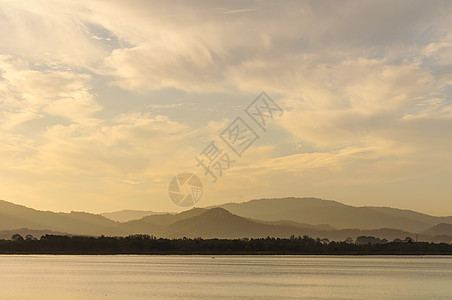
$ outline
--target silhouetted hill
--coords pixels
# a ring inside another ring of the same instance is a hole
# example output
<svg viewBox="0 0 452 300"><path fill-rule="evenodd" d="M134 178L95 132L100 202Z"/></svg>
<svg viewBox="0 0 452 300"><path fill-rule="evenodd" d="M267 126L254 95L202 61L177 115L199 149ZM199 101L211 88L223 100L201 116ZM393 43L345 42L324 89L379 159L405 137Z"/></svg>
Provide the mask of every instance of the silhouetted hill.
<svg viewBox="0 0 452 300"><path fill-rule="evenodd" d="M117 227L119 223L113 221L102 216L82 212L58 213L47 211L40 211L23 206L0 200L0 230L11 230L19 228L28 228L36 230L50 230L60 232L67 232L73 234L90 235L109 234L118 233Z"/></svg>
<svg viewBox="0 0 452 300"><path fill-rule="evenodd" d="M402 217L397 216L398 210L390 209L388 213L383 212L380 208L362 207L358 208L341 204L334 201L327 201L313 198L258 199L244 203L223 205L246 216L240 216L220 207L208 209L202 208L195 208L176 214L169 214L153 215L122 223L113 221L102 216L82 212L60 213L36 210L0 200L0 230L9 230L8 235L19 228L31 228L32 230L62 232L75 235L117 235L147 234L162 237L236 238L285 237L305 235L339 241L350 237L354 239L359 236L373 236L390 240L397 238L403 239L408 236L414 239L418 237L419 241L442 241L451 242L451 234L448 230L450 224L445 224L435 227L416 235L414 231L399 229L395 226L402 224L406 227L422 226L410 219L419 213L407 211L401 211ZM423 222L433 222L437 218L420 214ZM347 225L351 227L337 230L326 222L343 226ZM364 229L379 224L383 224L379 229ZM277 220L260 220L256 217L261 215L268 219L274 218ZM353 229L353 224L361 224L364 228ZM290 218L306 222L299 222ZM307 223L313 223L318 225L312 225Z"/></svg>
<svg viewBox="0 0 452 300"><path fill-rule="evenodd" d="M377 237L390 239L410 237L415 237L411 233L395 229L358 230L360 229L328 230L320 229L310 225L304 227L298 223L287 223L283 222L279 225L252 220L235 215L224 209L220 208L212 208L192 217L179 220L167 226L165 231L161 232L161 236L178 238L182 237L225 238L241 238L246 237L251 238L268 237L266 236L287 238L292 235L299 236L306 235L316 237L327 238L331 240L344 240L348 237L355 239L359 236L364 235L371 235ZM296 226L290 225L295 224Z"/></svg>
<svg viewBox="0 0 452 300"><path fill-rule="evenodd" d="M452 236L452 224L442 223L439 224L434 226L420 233L424 235L437 236L444 235L448 236Z"/></svg>
<svg viewBox="0 0 452 300"><path fill-rule="evenodd" d="M157 236L161 236L162 232L166 232L166 227L172 224L177 221L197 216L208 210L201 208L192 208L192 209L176 214L167 214L147 216L142 218L138 220L133 220L122 224L121 227L123 231L128 232L132 234L143 233L152 235Z"/></svg>
<svg viewBox="0 0 452 300"><path fill-rule="evenodd" d="M356 207L342 204L335 201L325 200L314 198L281 198L279 199L267 199L253 200L242 203L226 203L228 204L218 205L234 214L244 217L266 221L289 220L302 223L317 224L328 224L338 229L355 228L365 229L388 228L395 228L411 232L419 232L446 220L452 219L452 217L436 217L410 211L395 209L372 207Z"/></svg>
<svg viewBox="0 0 452 300"><path fill-rule="evenodd" d="M155 212L151 211L133 210L120 210L122 211L109 212L99 214L111 220L121 222L126 222L128 221L140 219L146 216L149 216L159 214L165 214L163 213Z"/></svg>
<svg viewBox="0 0 452 300"><path fill-rule="evenodd" d="M283 236L288 237L294 233L299 232L299 228L286 226L264 224L252 221L248 219L234 215L222 208L212 208L197 216L177 221L169 225L162 234L171 237L199 237L208 238L212 237L225 238L255 237L278 236Z"/></svg>
<svg viewBox="0 0 452 300"><path fill-rule="evenodd" d="M372 209L385 214L396 217L401 217L419 222L426 224L452 223L452 217L450 216L439 217L417 212L411 210L391 208L389 207L376 207L368 206Z"/></svg>
<svg viewBox="0 0 452 300"><path fill-rule="evenodd" d="M314 225L305 223L301 223L293 221L288 220L274 221L263 221L254 219L250 219L256 222L265 224L274 225L289 226L293 227L309 229L326 230L335 230L337 229L328 224L324 224Z"/></svg>

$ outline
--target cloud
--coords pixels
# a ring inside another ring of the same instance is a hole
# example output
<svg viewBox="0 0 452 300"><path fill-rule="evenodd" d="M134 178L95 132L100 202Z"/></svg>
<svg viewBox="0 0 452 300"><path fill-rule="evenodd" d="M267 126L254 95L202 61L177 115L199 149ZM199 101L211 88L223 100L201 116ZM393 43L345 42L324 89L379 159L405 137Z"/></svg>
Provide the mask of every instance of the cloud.
<svg viewBox="0 0 452 300"><path fill-rule="evenodd" d="M88 20L84 16L91 8L87 3L77 2L70 3L63 1L38 1L32 3L1 1L0 14L0 49L3 54L15 55L28 61L55 67L72 67L77 69L91 66L100 60L112 50L104 45L90 39L91 33Z"/></svg>
<svg viewBox="0 0 452 300"><path fill-rule="evenodd" d="M72 124L68 126L56 125L48 129L44 137L49 141L40 148L40 154L37 160L47 162L47 166L57 171L65 165L71 172L93 174L102 174L110 176L117 176L114 174L134 174L138 176L149 176L156 173L165 173L176 168L178 162L182 161L181 157L175 158L177 151L172 151L172 148L180 147L181 140L189 134L187 126L170 120L165 116L152 116L148 114L136 113L125 113L110 120L100 121L96 124L91 125L77 124ZM187 155L184 151L182 156ZM171 160L168 156L172 156Z"/></svg>
<svg viewBox="0 0 452 300"><path fill-rule="evenodd" d="M71 121L78 121L89 118L92 114L98 111L102 108L94 99L90 92L90 87L88 83L90 76L83 74L65 71L40 71L32 69L26 61L14 59L7 56L0 56L0 90L2 111L3 117L0 123L2 127L11 129L28 121L41 118L46 114L50 115L63 117Z"/></svg>
<svg viewBox="0 0 452 300"><path fill-rule="evenodd" d="M147 107L150 107L152 109L170 109L182 107L186 105L187 104L181 103L174 103L170 104L151 104Z"/></svg>
<svg viewBox="0 0 452 300"><path fill-rule="evenodd" d="M333 64L355 57L374 58L385 57L390 65L402 59L411 59L421 52L430 57L434 54L444 64L448 53L450 36L447 30L452 7L439 1L432 4L421 1L401 1L396 4L377 1L360 2L344 1L339 3L287 2L281 5L269 1L245 7L241 2L231 1L226 5L220 1L213 1L208 4L196 1L189 6L179 1L170 6L155 2L135 1L133 6L119 1L80 1L69 5L65 1L38 2L33 5L5 4L0 17L10 30L2 32L6 53L22 53L28 60L51 64L89 69L103 75L112 76L113 83L124 89L141 92L174 88L190 92L223 92L236 87L255 93L263 89L256 79L263 76L268 81L276 80L295 64L301 64L309 67ZM271 64L276 68L265 74L252 72L251 65L257 70L256 64ZM303 83L299 78L291 78L292 88ZM246 68L246 76L239 76Z"/></svg>
<svg viewBox="0 0 452 300"><path fill-rule="evenodd" d="M116 205L111 202L121 197L128 199L138 194L140 199L150 197L166 190L166 182L154 182L154 178L163 178L167 180L179 172L194 167L193 158L197 150L194 146L187 145L185 141L197 134L185 125L171 120L165 116L131 112L119 115L109 120L94 119L89 122L53 125L40 132L38 137L28 137L24 134L8 134L0 131L2 151L2 171L0 175L4 183L8 182L10 188L4 189L2 196L8 199L29 198L20 192L24 189L40 203L47 203L46 198L73 200L72 196L63 196L70 191L80 199L80 204L87 205L94 200L98 206L104 200L111 205ZM72 204L59 203L63 206ZM9 178L4 178L7 173Z"/></svg>
<svg viewBox="0 0 452 300"><path fill-rule="evenodd" d="M170 88L199 92L223 91L234 86L255 93L263 89L262 85L258 85L258 78L263 77L268 81L281 80L279 76L288 74L294 65L310 67L335 64L353 57L373 58L386 57L388 64L398 64L401 58L412 59L430 43L443 40L447 21L451 11L450 6L428 5L422 2L392 4L390 9L379 2L362 2L344 1L339 3L318 3L312 2L276 4L268 2L255 8L241 7L234 1L226 9L219 2L217 10L214 3L204 9L197 9L198 2L190 7L178 4L170 8L155 3L144 5L138 13L137 7L125 7L118 2L111 5L110 14L121 10L122 18L117 22L103 24L112 32L117 33L120 38L130 41L130 47L117 49L105 60L106 69L116 78L115 84L130 90L152 90ZM275 66L264 74L257 67L254 73L249 67L258 64ZM298 78L290 78L291 89L304 83ZM110 15L100 14L98 20L111 19ZM135 26L125 23L126 18L133 18ZM223 14L225 11L240 12L252 12L252 13ZM245 67L247 76L239 76ZM433 28L429 33L426 28Z"/></svg>
<svg viewBox="0 0 452 300"><path fill-rule="evenodd" d="M226 195L248 195L258 188L270 193L289 182L303 182L307 185L328 185L401 180L425 174L437 174L450 170L451 141L449 134L452 119L451 94L452 75L450 65L452 38L450 34L452 7L448 2L402 1L279 2L265 1L246 3L240 1L174 2L170 5L155 1L81 1L71 2L54 0L29 3L1 1L0 10L0 150L3 165L10 174L1 176L14 187L13 177L28 182L51 182L55 195L36 184L33 189L41 198L62 196L69 181L75 195L81 189L86 199L100 199L106 203L116 194L141 200L150 195L164 197L167 178L178 171L193 168L193 158L235 117L228 114L208 121L184 116L187 105L174 92L190 96L190 103L200 111L212 110L202 101L219 95L228 100L235 95L251 99L264 90L282 105L286 114L274 123L281 136L269 134L249 152L251 156L239 163L216 189L220 194L233 184L238 190ZM12 199L15 192L8 189Z"/></svg>

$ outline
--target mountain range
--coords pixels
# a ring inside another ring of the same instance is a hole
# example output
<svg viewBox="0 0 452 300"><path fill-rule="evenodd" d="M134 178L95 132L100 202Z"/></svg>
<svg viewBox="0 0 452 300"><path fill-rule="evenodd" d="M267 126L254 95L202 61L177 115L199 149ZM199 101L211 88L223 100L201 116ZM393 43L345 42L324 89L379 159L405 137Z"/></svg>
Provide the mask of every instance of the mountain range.
<svg viewBox="0 0 452 300"><path fill-rule="evenodd" d="M159 214L165 214L163 213L155 212L151 211L131 210L120 210L122 211L108 212L99 214L105 217L114 221L123 222L127 222L127 221L139 219L144 217L147 216Z"/></svg>
<svg viewBox="0 0 452 300"><path fill-rule="evenodd" d="M284 237L306 235L334 240L344 240L348 237L355 238L363 235L389 239L411 237L418 240L452 242L452 217L436 217L412 211L385 207L354 207L334 201L311 198L255 199L244 203L229 203L214 207L194 208L177 214L146 211L125 211L97 214L82 212L60 213L38 210L0 200L0 238L5 238L13 232L18 232L22 235L31 234L39 238L39 234L112 235L147 234L159 237L180 238L178 237L228 238Z"/></svg>
<svg viewBox="0 0 452 300"><path fill-rule="evenodd" d="M385 207L356 207L329 200L323 200L315 198L282 198L278 199L265 199L253 200L242 203L228 203L219 206L233 213L243 217L269 221L288 220L312 224L328 224L337 229L357 228L364 229L391 228L395 228L411 232L419 232L440 223L447 223L452 224L452 217L437 217L412 211Z"/></svg>

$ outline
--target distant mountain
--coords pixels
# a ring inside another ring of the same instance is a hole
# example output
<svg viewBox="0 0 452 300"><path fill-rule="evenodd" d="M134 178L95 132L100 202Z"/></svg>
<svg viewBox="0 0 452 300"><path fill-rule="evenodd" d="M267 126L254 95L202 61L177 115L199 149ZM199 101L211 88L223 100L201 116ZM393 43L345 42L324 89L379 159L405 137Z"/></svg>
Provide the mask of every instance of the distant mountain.
<svg viewBox="0 0 452 300"><path fill-rule="evenodd" d="M165 214L151 211L133 210L120 210L122 211L108 212L99 214L111 220L119 222L125 222L133 220L140 219L144 217L159 214Z"/></svg>
<svg viewBox="0 0 452 300"><path fill-rule="evenodd" d="M60 232L65 232L73 234L88 235L94 235L119 233L118 222L113 221L102 216L82 212L58 213L47 211L40 211L23 206L0 200L0 230L11 230L21 228L28 228L36 230L50 230Z"/></svg>
<svg viewBox="0 0 452 300"><path fill-rule="evenodd" d="M415 220L427 224L450 223L452 223L452 216L445 216L441 217L433 216L422 213L416 212L411 210L391 208L389 207L372 207L367 207L372 209L390 216L398 217L402 217L411 220Z"/></svg>
<svg viewBox="0 0 452 300"><path fill-rule="evenodd" d="M422 232L421 234L425 235L436 236L445 235L452 236L452 224L442 223L439 224L434 226Z"/></svg>
<svg viewBox="0 0 452 300"><path fill-rule="evenodd" d="M164 236L177 237L182 237L225 238L261 237L271 236L288 237L293 234L299 233L300 229L296 227L264 224L241 217L232 214L226 210L221 208L212 208L196 216L180 220L168 225L162 233Z"/></svg>
<svg viewBox="0 0 452 300"><path fill-rule="evenodd" d="M338 229L355 228L366 229L389 228L395 228L411 232L419 232L425 230L430 227L442 222L448 222L452 223L452 217L436 217L407 210L379 207L356 207L343 204L335 201L312 198L281 198L277 199L265 199L253 200L242 203L229 203L217 206L227 210L234 214L244 217L266 221L288 220L302 223L315 224L328 224Z"/></svg>
<svg viewBox="0 0 452 300"><path fill-rule="evenodd" d="M161 233L161 236L180 238L181 237L189 237L194 238L198 237L209 238L242 238L246 237L250 238L271 237L283 237L287 238L293 235L298 236L309 235L307 236L326 238L339 241L344 240L348 237L355 239L359 236L364 235L369 235L390 240L397 238L404 238L408 236L414 238L415 234L395 229L358 230L360 229L330 230L320 229L313 226L303 227L296 223L286 223L274 224L252 220L237 216L222 208L212 208L189 218L184 218L167 225Z"/></svg>
<svg viewBox="0 0 452 300"><path fill-rule="evenodd" d="M192 209L182 212L178 214L169 214L155 215L144 217L138 220L133 220L122 224L121 227L122 230L130 233L139 233L148 234L156 236L163 236L162 233L167 232L166 227L178 221L198 216L207 211L207 209L199 208L192 208Z"/></svg>
<svg viewBox="0 0 452 300"><path fill-rule="evenodd" d="M257 199L243 203L230 203L211 208L195 208L176 214L156 214L125 222L113 221L103 216L82 212L60 213L36 210L4 201L0 201L0 232L6 232L2 237L10 238L12 232L18 231L27 234L24 230L36 230L34 236L38 237L41 233L56 232L77 235L115 235L146 234L162 237L244 238L301 236L305 235L339 241L364 235L385 238L390 241L396 238L403 239L408 236L421 241L452 241L451 225L434 223L435 221L446 220L451 217L434 217L414 212L388 208L356 207L346 205L333 201L329 201L312 198ZM418 231L403 228L423 228Z"/></svg>
<svg viewBox="0 0 452 300"><path fill-rule="evenodd" d="M274 221L264 221L252 219L250 219L256 222L265 224L274 225L290 226L294 227L303 228L307 229L307 228L311 229L324 230L335 230L337 229L328 224L324 224L314 225L305 223L301 223L293 221L288 220Z"/></svg>

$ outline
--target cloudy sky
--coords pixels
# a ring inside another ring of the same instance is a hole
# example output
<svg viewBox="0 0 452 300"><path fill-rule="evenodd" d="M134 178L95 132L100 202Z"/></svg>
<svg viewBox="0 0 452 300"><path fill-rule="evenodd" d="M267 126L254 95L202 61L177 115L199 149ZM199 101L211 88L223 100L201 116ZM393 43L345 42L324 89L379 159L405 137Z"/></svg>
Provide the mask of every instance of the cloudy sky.
<svg viewBox="0 0 452 300"><path fill-rule="evenodd" d="M14 1L0 0L0 199L40 209L63 211L79 210L97 212L125 209L144 209L162 211L180 211L180 207L170 201L167 190L172 176L184 172L193 172L203 181L204 193L197 207L264 197L313 196L355 205L389 206L416 210L436 215L452 215L452 3L448 1L173 1L169 3L162 1ZM259 136L240 157L236 155L219 136L239 116ZM263 90L285 111L282 116L275 113L265 132L243 111ZM215 182L196 161L212 142L233 161Z"/></svg>

